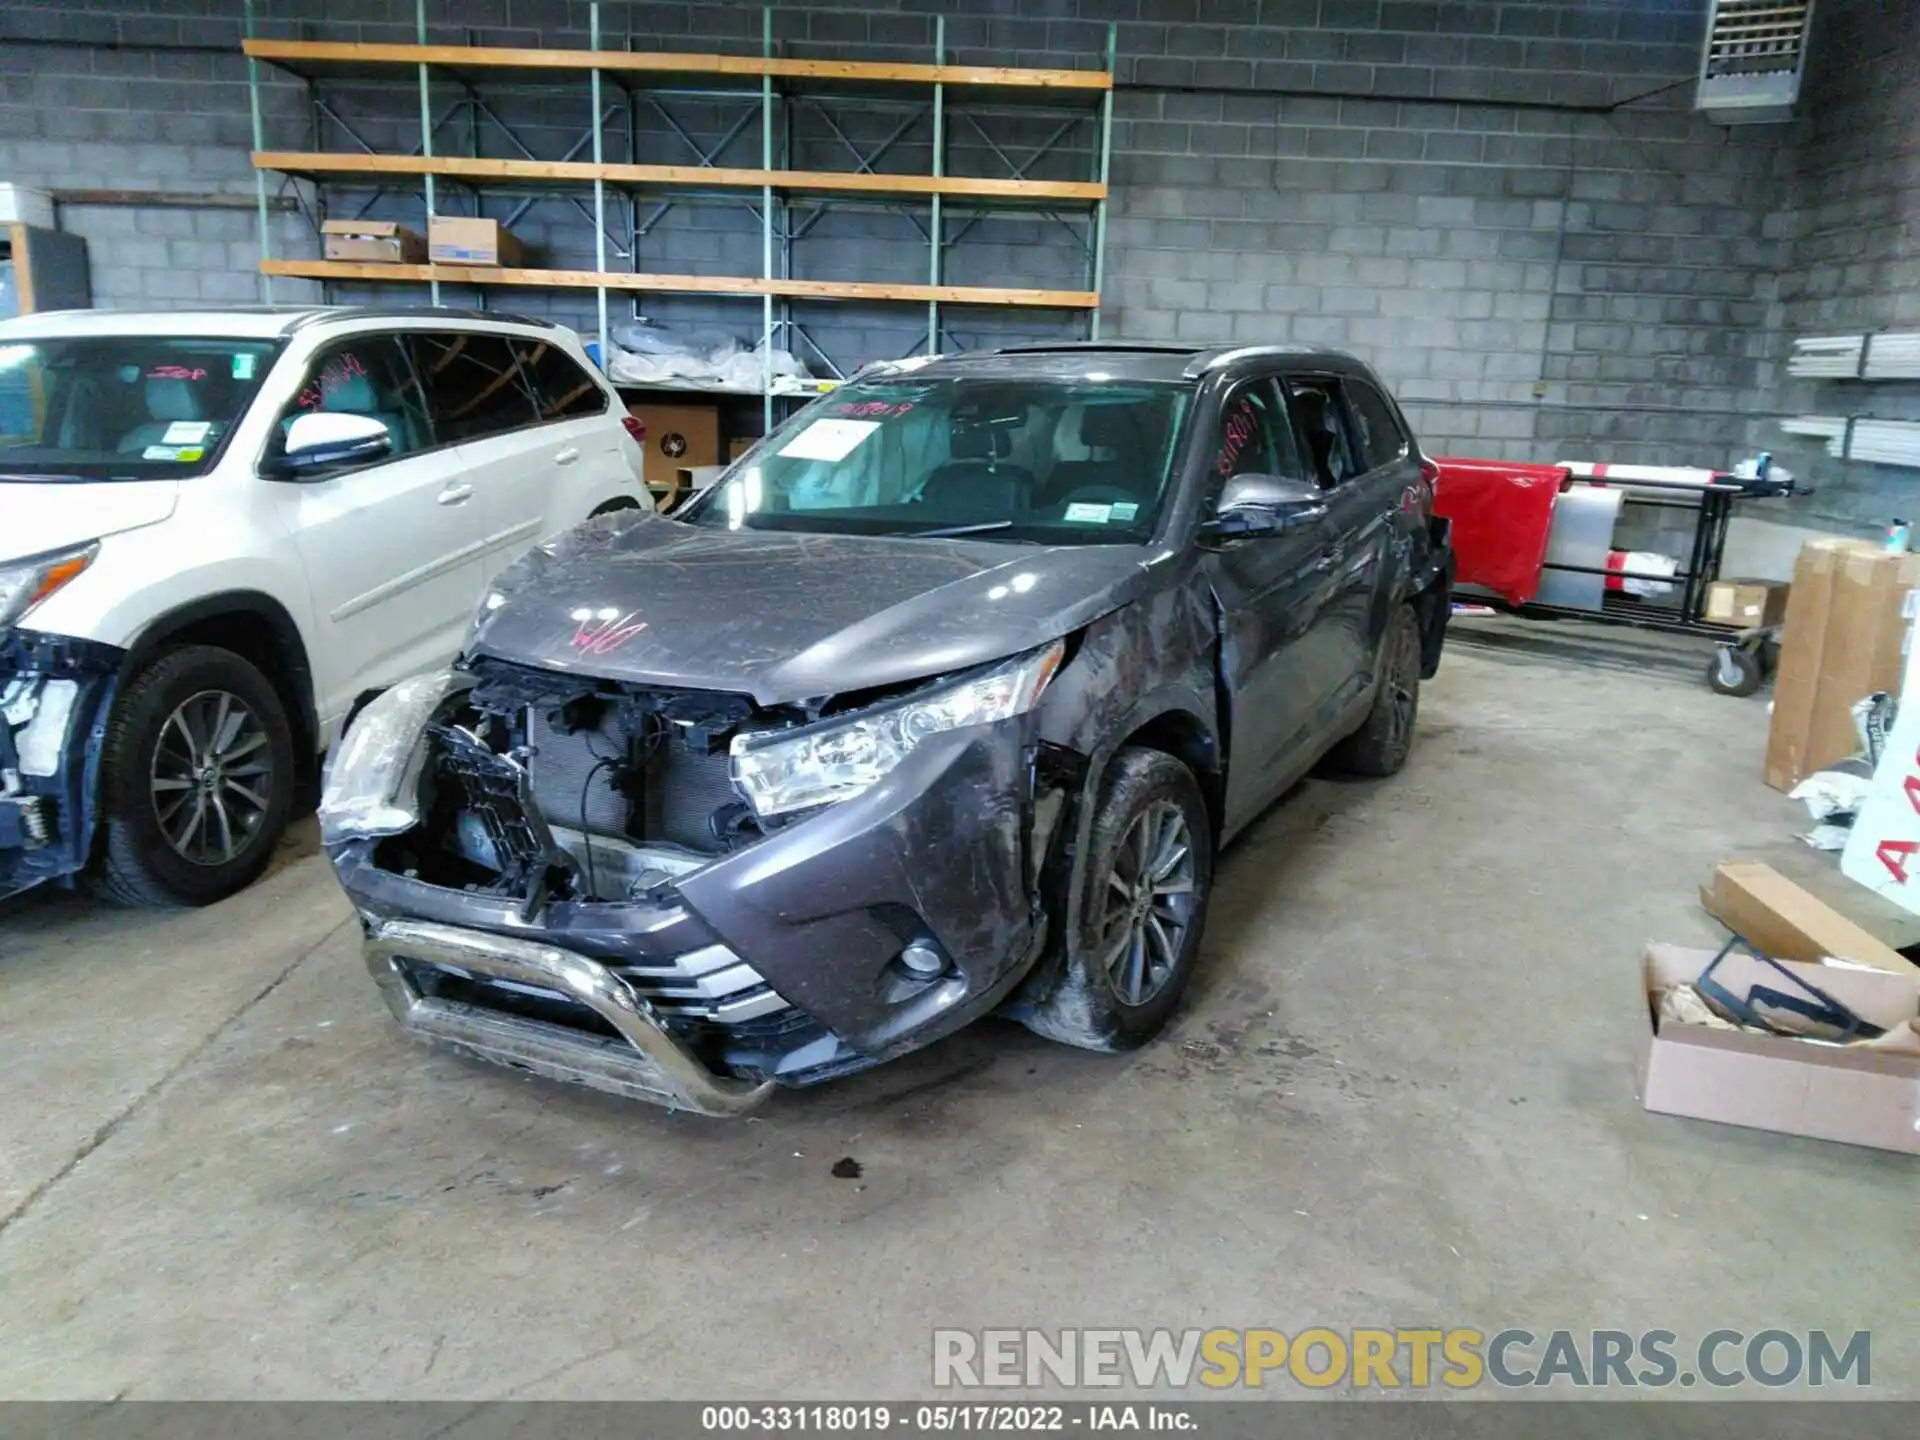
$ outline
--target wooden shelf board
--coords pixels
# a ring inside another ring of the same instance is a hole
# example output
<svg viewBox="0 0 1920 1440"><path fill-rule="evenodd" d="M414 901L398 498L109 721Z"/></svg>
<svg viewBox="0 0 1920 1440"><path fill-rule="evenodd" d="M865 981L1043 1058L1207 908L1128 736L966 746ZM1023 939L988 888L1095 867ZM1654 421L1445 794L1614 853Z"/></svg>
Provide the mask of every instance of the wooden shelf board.
<svg viewBox="0 0 1920 1440"><path fill-rule="evenodd" d="M733 276L709 276L448 265L419 265L303 260L265 260L260 269L267 275L323 280L495 285L547 288L576 288L719 295L769 295L801 299L967 304L1063 309L1094 309L1099 302L1096 292L1081 291L868 282L842 282Z"/></svg>
<svg viewBox="0 0 1920 1440"><path fill-rule="evenodd" d="M382 155L322 152L255 151L252 159L257 168L301 175L432 175L456 179L591 184L595 179L617 184L714 189L761 189L768 186L788 192L905 195L1022 200L1096 201L1106 197L1107 187L1096 182L1039 181L977 177L768 170L722 167L552 161L452 156Z"/></svg>
<svg viewBox="0 0 1920 1440"><path fill-rule="evenodd" d="M289 65L427 65L484 69L583 71L800 78L1089 91L1112 89L1112 75L1103 71L841 61L733 55L438 45L341 43L248 38L242 44L248 57Z"/></svg>

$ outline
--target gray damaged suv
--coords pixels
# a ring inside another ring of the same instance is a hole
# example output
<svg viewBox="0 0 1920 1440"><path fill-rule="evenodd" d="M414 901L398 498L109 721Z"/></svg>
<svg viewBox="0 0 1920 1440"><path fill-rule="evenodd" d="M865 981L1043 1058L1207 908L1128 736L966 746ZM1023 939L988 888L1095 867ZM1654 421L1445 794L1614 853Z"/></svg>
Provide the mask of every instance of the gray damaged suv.
<svg viewBox="0 0 1920 1440"><path fill-rule="evenodd" d="M1025 348L877 367L799 412L676 516L622 515L592 522L532 551L494 585L457 667L392 688L357 718L331 769L321 819L330 855L364 922L369 966L408 1031L491 1061L701 1113L737 1114L780 1085L807 1085L888 1060L997 1010L1050 1037L1104 1051L1140 1045L1166 1022L1196 962L1218 848L1325 755L1359 775L1391 775L1407 758L1420 680L1435 673L1451 604L1447 524L1432 514L1434 473L1378 379L1358 361L1333 351L1094 345Z"/></svg>

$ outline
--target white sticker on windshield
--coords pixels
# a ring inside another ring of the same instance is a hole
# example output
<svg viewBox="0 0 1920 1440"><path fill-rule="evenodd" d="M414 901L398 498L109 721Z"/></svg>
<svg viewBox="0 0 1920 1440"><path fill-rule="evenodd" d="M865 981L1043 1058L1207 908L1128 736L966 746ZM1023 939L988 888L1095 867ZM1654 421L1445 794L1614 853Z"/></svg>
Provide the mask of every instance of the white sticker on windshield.
<svg viewBox="0 0 1920 1440"><path fill-rule="evenodd" d="M142 452L142 460L175 460L179 453L179 447L166 444L154 444L146 447Z"/></svg>
<svg viewBox="0 0 1920 1440"><path fill-rule="evenodd" d="M211 428L210 423L205 421L176 421L169 424L162 437L164 443L170 445L193 445L205 439Z"/></svg>
<svg viewBox="0 0 1920 1440"><path fill-rule="evenodd" d="M875 431L880 428L880 422L842 419L823 419L814 422L784 444L778 453L783 457L834 462L842 460Z"/></svg>
<svg viewBox="0 0 1920 1440"><path fill-rule="evenodd" d="M1107 523L1114 508L1110 504L1100 503L1074 502L1067 505L1064 517L1065 521L1072 523Z"/></svg>
<svg viewBox="0 0 1920 1440"><path fill-rule="evenodd" d="M1110 506L1109 517L1114 522L1127 522L1133 520L1137 514L1139 507L1137 503L1131 502L1114 503Z"/></svg>
<svg viewBox="0 0 1920 1440"><path fill-rule="evenodd" d="M232 379L247 380L252 379L255 371L256 356L248 352L240 352L233 355L231 366Z"/></svg>

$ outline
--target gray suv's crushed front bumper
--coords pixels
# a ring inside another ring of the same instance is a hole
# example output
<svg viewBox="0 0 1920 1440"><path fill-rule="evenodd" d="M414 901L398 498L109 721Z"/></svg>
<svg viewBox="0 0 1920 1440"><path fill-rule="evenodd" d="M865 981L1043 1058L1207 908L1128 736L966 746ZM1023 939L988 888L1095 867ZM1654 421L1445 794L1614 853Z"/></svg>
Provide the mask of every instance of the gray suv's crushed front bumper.
<svg viewBox="0 0 1920 1440"><path fill-rule="evenodd" d="M1049 933L1034 897L1063 806L1055 788L1037 805L1024 717L927 738L883 783L624 901L555 900L527 919L517 897L434 884L381 862L378 842L357 839L333 847L335 869L366 925L370 960L396 1014L412 1033L553 1078L713 1114L729 1114L764 1081L800 1086L867 1067L927 1044L995 1008L1030 970ZM916 940L936 947L948 964L936 975L908 973L899 957ZM485 964L468 964L439 946L480 946ZM542 993L515 998L514 984ZM409 956L419 983L406 982Z"/></svg>
<svg viewBox="0 0 1920 1440"><path fill-rule="evenodd" d="M488 1061L646 1101L714 1116L734 1116L756 1105L772 1086L715 1075L687 1052L656 1018L650 1006L604 964L554 946L428 922L389 920L371 926L365 942L366 961L396 1018L409 1034ZM408 969L421 964L478 978L529 987L592 1010L616 1033L615 1039L423 994Z"/></svg>

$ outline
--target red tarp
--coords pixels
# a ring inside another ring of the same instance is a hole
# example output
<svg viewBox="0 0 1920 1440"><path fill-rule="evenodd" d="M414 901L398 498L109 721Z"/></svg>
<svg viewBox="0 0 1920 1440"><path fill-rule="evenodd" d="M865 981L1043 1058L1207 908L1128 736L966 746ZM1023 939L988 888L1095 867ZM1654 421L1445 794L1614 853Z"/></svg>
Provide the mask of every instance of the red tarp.
<svg viewBox="0 0 1920 1440"><path fill-rule="evenodd" d="M1536 594L1547 549L1556 498L1568 482L1569 472L1564 466L1457 457L1434 457L1440 473L1436 486L1435 511L1452 522L1452 543L1456 564L1455 584L1481 586L1517 606L1529 602Z"/></svg>

